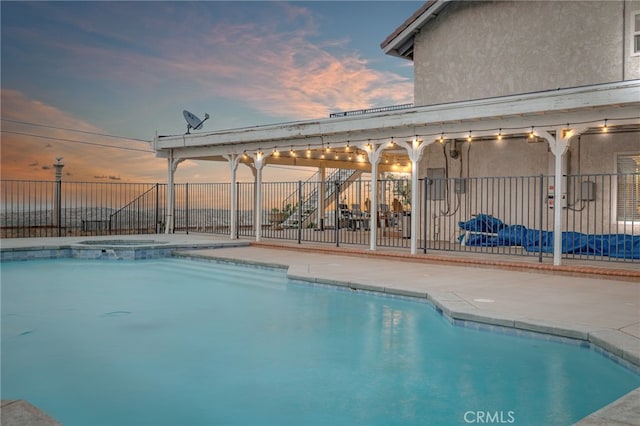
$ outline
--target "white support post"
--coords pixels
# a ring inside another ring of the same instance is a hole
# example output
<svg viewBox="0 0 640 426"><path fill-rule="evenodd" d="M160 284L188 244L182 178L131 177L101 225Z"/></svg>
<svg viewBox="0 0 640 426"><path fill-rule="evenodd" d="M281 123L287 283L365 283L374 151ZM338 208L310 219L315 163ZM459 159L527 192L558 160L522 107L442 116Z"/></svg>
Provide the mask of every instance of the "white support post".
<svg viewBox="0 0 640 426"><path fill-rule="evenodd" d="M255 180L255 187L256 191L255 202L255 209L256 209L254 221L255 227L255 241L257 242L261 241L262 217L262 169L264 165L264 161L265 157L263 152L260 150L253 154L254 166L256 171Z"/></svg>
<svg viewBox="0 0 640 426"><path fill-rule="evenodd" d="M170 150L168 158L168 173L167 196L166 221L165 226L165 233L170 234L174 232L175 196L174 177L178 164L184 160L179 158L178 159L174 158L174 154L173 150Z"/></svg>
<svg viewBox="0 0 640 426"><path fill-rule="evenodd" d="M556 126L554 129L555 136L544 130L538 131L534 130L534 134L547 140L551 151L555 157L554 190L555 195L554 206L553 252L553 265L562 265L562 232L563 228L562 219L562 210L563 208L561 199L562 195L566 190L563 186L563 178L565 171L563 167L563 158L569 147L570 139L584 132L587 128L575 129L560 126Z"/></svg>
<svg viewBox="0 0 640 426"><path fill-rule="evenodd" d="M367 154L368 159L371 165L371 178L370 199L371 203L370 210L370 250L375 252L377 245L377 217L378 213L377 198L378 172L378 164L380 160L386 144L374 143L369 142L361 147Z"/></svg>
<svg viewBox="0 0 640 426"><path fill-rule="evenodd" d="M419 212L418 187L419 183L418 179L419 169L419 163L425 149L429 145L435 141L433 139L427 142L415 138L409 142L401 142L401 145L407 150L411 163L411 207L410 211L411 215L410 226L411 226L410 235L410 251L412 255L417 254L418 212Z"/></svg>
<svg viewBox="0 0 640 426"><path fill-rule="evenodd" d="M231 177L230 200L230 239L237 239L237 183L237 167L242 155L238 154L229 154L223 156L228 160L230 171Z"/></svg>

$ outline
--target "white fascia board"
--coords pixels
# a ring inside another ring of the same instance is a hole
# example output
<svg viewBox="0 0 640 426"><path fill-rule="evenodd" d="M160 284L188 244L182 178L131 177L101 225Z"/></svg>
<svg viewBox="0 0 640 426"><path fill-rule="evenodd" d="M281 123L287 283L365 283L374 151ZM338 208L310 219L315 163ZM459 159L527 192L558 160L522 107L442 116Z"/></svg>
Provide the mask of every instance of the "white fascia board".
<svg viewBox="0 0 640 426"><path fill-rule="evenodd" d="M397 53L397 49L404 45L408 41L430 20L435 18L440 10L445 7L450 0L442 0L435 3L402 31L382 49L384 53L394 56L405 57Z"/></svg>
<svg viewBox="0 0 640 426"><path fill-rule="evenodd" d="M539 115L537 122L553 121L553 115L566 116L570 111L574 117L580 117L574 113L578 110L596 112L605 108L618 108L622 106L640 107L640 80L623 82L511 96L443 104L357 116L332 118L228 130L217 132L158 138L155 142L155 149L160 150L180 148L213 147L217 146L228 151L230 145L249 145L253 149L292 145L297 147L335 141L356 140L368 134L378 137L392 137L394 132L398 135L405 133L413 127L442 126L448 123L456 123L458 128L473 123L476 127L483 119L490 122L528 115Z"/></svg>

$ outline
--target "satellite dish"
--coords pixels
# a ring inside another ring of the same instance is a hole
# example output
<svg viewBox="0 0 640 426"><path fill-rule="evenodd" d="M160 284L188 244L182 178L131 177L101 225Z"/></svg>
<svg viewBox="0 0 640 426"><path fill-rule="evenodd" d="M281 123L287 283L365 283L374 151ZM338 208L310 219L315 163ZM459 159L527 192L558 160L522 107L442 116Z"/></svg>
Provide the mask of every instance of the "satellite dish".
<svg viewBox="0 0 640 426"><path fill-rule="evenodd" d="M183 115L187 123L187 134L190 134L190 129L198 130L202 129L203 124L206 120L210 118L209 114L205 113L205 117L204 120L200 120L197 116L190 112L184 109Z"/></svg>

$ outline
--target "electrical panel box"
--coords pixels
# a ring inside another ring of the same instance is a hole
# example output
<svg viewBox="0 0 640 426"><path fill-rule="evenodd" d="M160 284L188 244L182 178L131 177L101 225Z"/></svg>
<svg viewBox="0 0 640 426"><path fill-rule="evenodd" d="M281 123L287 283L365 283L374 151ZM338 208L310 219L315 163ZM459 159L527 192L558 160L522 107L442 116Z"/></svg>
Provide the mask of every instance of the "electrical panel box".
<svg viewBox="0 0 640 426"><path fill-rule="evenodd" d="M596 201L596 183L591 181L585 181L581 183L580 198L581 201Z"/></svg>
<svg viewBox="0 0 640 426"><path fill-rule="evenodd" d="M427 168L426 185L426 200L445 200L445 186L447 182L445 178L445 168Z"/></svg>
<svg viewBox="0 0 640 426"><path fill-rule="evenodd" d="M456 194L462 194L466 193L466 186L467 180L464 178L456 178L454 181L454 190Z"/></svg>

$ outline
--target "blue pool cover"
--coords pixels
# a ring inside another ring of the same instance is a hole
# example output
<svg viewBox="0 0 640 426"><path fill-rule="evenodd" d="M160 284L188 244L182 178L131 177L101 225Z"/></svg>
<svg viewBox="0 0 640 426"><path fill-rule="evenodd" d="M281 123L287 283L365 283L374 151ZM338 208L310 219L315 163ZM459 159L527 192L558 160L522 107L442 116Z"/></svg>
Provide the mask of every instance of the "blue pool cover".
<svg viewBox="0 0 640 426"><path fill-rule="evenodd" d="M500 246L522 246L526 251L533 252L541 251L547 253L553 252L553 232L529 229L522 225L508 225L499 219L485 214L480 214L466 222L459 222L460 230L478 232L478 234L471 233L466 240L464 245L473 246L493 247ZM624 234L609 234L591 235L567 231L562 233L562 253L591 255L630 259L640 259L640 236ZM460 235L459 239L461 242L465 235Z"/></svg>

